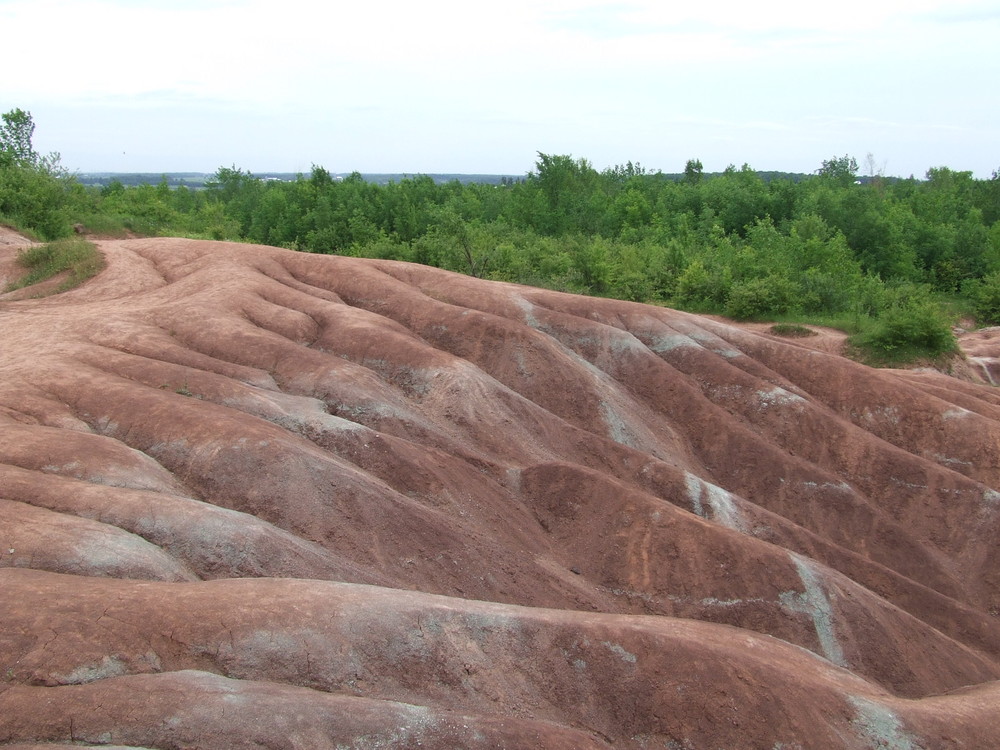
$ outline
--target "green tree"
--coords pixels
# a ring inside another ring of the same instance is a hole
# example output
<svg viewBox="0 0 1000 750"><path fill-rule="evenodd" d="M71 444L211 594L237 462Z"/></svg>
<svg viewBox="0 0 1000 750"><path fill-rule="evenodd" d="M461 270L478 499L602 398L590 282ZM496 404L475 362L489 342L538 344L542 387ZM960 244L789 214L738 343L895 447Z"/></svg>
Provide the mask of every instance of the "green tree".
<svg viewBox="0 0 1000 750"><path fill-rule="evenodd" d="M71 233L71 223L64 212L72 195L73 180L58 165L58 154L41 157L35 152L32 141L35 126L30 114L20 109L15 109L0 116L0 217L24 230L35 232L45 239L56 239Z"/></svg>
<svg viewBox="0 0 1000 750"><path fill-rule="evenodd" d="M567 281L571 290L579 293L599 295L608 293L611 269L611 251L609 242L599 235L571 234L558 239L557 244L569 256L571 264L571 273Z"/></svg>
<svg viewBox="0 0 1000 750"><path fill-rule="evenodd" d="M977 324L982 325L993 325L1000 324L1000 272L994 272L982 278L967 282L963 289L967 297L973 301Z"/></svg>
<svg viewBox="0 0 1000 750"><path fill-rule="evenodd" d="M726 266L721 267L713 264L710 268L701 258L696 258L682 271L677 280L674 299L680 305L696 310L722 310L732 285L732 275L730 269Z"/></svg>
<svg viewBox="0 0 1000 750"><path fill-rule="evenodd" d="M704 208L711 209L715 218L727 235L744 235L748 227L758 220L771 215L772 210L770 193L767 186L749 164L745 164L738 170L731 164L722 175L706 181L699 188L703 201Z"/></svg>
<svg viewBox="0 0 1000 750"><path fill-rule="evenodd" d="M972 199L982 212L983 223L987 226L991 226L1000 220L1000 169L993 171L991 180L976 181L974 188L975 192Z"/></svg>
<svg viewBox="0 0 1000 750"><path fill-rule="evenodd" d="M734 283L729 290L725 307L726 315L739 320L761 319L785 314L793 309L798 292L795 285L778 269L765 277L748 279Z"/></svg>
<svg viewBox="0 0 1000 750"><path fill-rule="evenodd" d="M33 147L32 142L35 126L30 113L19 109L15 109L0 115L0 164L33 167L38 165L39 158Z"/></svg>
<svg viewBox="0 0 1000 750"><path fill-rule="evenodd" d="M599 175L586 159L575 160L569 155L550 155L539 153L533 182L538 186L546 204L546 212L541 216L536 217L536 228L543 233L558 234L589 230L594 223L594 194L599 186Z"/></svg>
<svg viewBox="0 0 1000 750"><path fill-rule="evenodd" d="M691 159L686 162L684 173L684 178L687 183L692 184L697 184L701 181L703 174L703 167L702 162L698 159Z"/></svg>
<svg viewBox="0 0 1000 750"><path fill-rule="evenodd" d="M858 161L853 157L846 155L842 157L835 157L831 159L823 161L821 166L817 173L821 176L829 179L841 185L848 185L853 183L856 179L858 171Z"/></svg>

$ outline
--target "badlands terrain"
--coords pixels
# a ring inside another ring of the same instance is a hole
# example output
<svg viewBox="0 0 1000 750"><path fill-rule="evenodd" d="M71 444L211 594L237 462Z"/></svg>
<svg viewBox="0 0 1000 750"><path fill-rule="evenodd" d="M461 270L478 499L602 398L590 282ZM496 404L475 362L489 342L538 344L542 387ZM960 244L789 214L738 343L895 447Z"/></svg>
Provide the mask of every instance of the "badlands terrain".
<svg viewBox="0 0 1000 750"><path fill-rule="evenodd" d="M990 383L998 345L990 331L965 334L969 357L950 376L936 371L872 370L843 357L831 335L792 339L663 308L488 282L415 265L300 253L258 246L160 238L100 241L108 268L78 289L37 299L32 289L0 295L0 746L187 748L665 748L669 749L1000 748L1000 394ZM0 237L0 284L15 279L18 237Z"/></svg>

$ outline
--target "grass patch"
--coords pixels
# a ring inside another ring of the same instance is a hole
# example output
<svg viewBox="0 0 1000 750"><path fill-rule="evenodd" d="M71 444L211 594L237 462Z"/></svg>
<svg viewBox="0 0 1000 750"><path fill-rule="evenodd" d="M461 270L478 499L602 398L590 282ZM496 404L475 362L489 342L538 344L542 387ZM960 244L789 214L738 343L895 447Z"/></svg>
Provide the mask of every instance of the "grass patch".
<svg viewBox="0 0 1000 750"><path fill-rule="evenodd" d="M103 270L105 265L104 258L93 243L79 238L67 238L21 251L18 256L18 264L27 269L27 273L20 279L9 284L5 291L12 291L34 285L64 272L68 272L66 279L58 286L54 293L62 292L74 288Z"/></svg>
<svg viewBox="0 0 1000 750"><path fill-rule="evenodd" d="M805 326L793 323L776 323L770 327L770 333L780 336L793 338L814 336L818 335L815 331Z"/></svg>

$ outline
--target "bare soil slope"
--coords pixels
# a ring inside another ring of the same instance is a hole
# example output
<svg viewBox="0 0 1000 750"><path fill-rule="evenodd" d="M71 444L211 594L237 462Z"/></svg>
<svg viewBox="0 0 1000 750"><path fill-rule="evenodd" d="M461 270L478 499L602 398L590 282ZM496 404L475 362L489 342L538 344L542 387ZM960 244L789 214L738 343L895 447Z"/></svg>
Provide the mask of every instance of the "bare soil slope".
<svg viewBox="0 0 1000 750"><path fill-rule="evenodd" d="M170 239L100 241L108 269L78 289L45 299L0 298L0 730L0 744L152 747L917 748L997 746L1000 717L1000 392L934 372L872 371L821 347L666 309L481 281L421 266L297 253L264 247ZM0 245L0 269L11 259L14 245Z"/></svg>

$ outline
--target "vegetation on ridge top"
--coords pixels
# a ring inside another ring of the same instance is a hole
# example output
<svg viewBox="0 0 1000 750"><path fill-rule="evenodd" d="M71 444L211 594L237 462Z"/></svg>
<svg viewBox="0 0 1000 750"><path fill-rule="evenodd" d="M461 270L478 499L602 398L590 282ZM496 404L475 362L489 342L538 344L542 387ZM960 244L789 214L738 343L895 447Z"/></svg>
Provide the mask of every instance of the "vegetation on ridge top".
<svg viewBox="0 0 1000 750"><path fill-rule="evenodd" d="M18 255L18 264L28 271L23 277L7 285L5 292L27 287L49 279L63 272L68 272L65 279L54 289L53 293L63 292L73 288L99 273L104 267L104 258L93 243L81 238L72 237L60 239L43 245L34 246L21 251Z"/></svg>
<svg viewBox="0 0 1000 750"><path fill-rule="evenodd" d="M671 176L630 163L598 172L584 159L539 153L534 172L501 185L452 182L442 185L425 176L379 185L368 183L357 173L340 180L319 165L291 182L264 180L236 167L220 168L202 191L159 185L85 187L58 166L58 156L40 157L31 149L31 115L16 109L5 115L0 135L0 219L47 239L69 235L75 221L97 234L177 235L268 244L303 251L411 261L493 279L721 314L734 318L825 323L854 333L854 345L886 362L946 355L956 347L950 327L956 312L975 316L980 324L1000 323L1000 173L985 181L946 167L929 168L925 180L889 180L879 174L872 157L865 176L851 156L830 158L809 179L764 178L746 164L709 177L696 158L688 161L682 174Z"/></svg>

